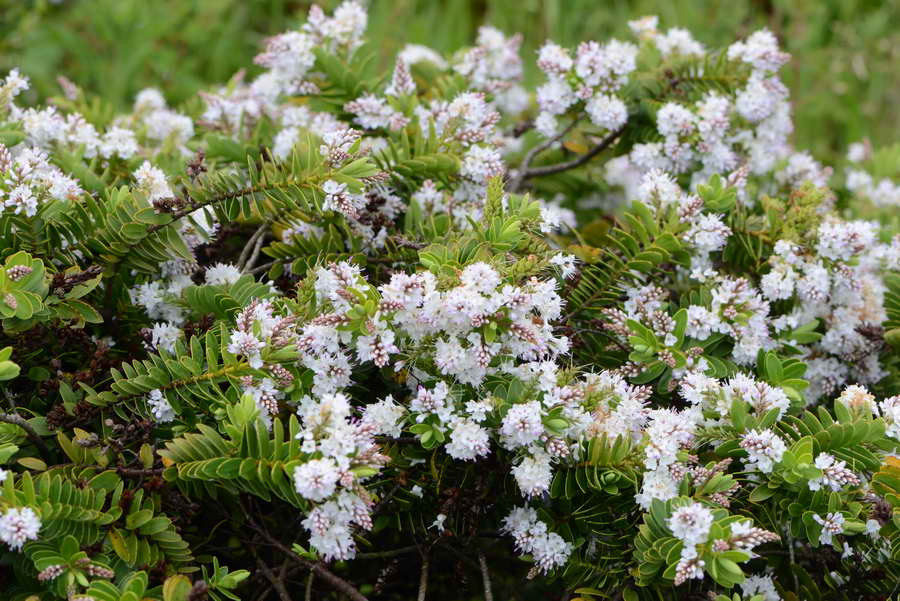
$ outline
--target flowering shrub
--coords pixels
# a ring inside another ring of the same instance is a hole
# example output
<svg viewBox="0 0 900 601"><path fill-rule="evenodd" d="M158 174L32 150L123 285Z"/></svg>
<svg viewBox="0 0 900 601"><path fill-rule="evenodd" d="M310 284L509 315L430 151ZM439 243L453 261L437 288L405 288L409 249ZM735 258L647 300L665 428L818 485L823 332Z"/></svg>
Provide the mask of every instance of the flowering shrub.
<svg viewBox="0 0 900 601"><path fill-rule="evenodd" d="M0 86L0 372L7 412L0 414L0 529L10 599L174 600L296 598L519 598L552 594L566 598L881 599L892 593L900 571L900 464L890 455L900 442L900 277L900 238L895 238L900 151L851 146L845 177L792 146L790 97L777 72L791 59L765 29L722 49L709 49L684 29L661 30L655 16L632 21L633 40L586 41L571 50L548 41L535 58L546 78L532 94L521 86L520 38L483 26L474 45L447 58L424 46L406 46L387 75L373 69L362 5L348 0L329 15L314 6L302 28L269 39L256 60L266 71L251 82L240 76L176 110L153 88L137 94L131 114L114 116L68 80L45 108L16 104L28 77L11 71Z"/></svg>

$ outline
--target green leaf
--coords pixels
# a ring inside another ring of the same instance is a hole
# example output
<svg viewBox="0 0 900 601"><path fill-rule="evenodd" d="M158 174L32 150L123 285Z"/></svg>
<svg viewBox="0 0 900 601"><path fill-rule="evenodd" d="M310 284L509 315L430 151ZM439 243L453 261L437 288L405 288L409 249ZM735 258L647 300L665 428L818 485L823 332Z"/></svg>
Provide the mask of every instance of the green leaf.
<svg viewBox="0 0 900 601"><path fill-rule="evenodd" d="M35 457L21 457L16 461L21 465L31 470L38 471L43 471L47 469L46 463L40 459Z"/></svg>
<svg viewBox="0 0 900 601"><path fill-rule="evenodd" d="M191 582L185 575L177 575L168 577L163 585L163 601L186 601L191 590L192 586Z"/></svg>
<svg viewBox="0 0 900 601"><path fill-rule="evenodd" d="M142 509L142 510L129 514L126 519L126 527L130 530L134 530L139 528L148 522L153 516L153 511L150 509Z"/></svg>
<svg viewBox="0 0 900 601"><path fill-rule="evenodd" d="M755 488L750 494L749 499L752 503L760 503L773 496L778 490L765 485L762 485Z"/></svg>

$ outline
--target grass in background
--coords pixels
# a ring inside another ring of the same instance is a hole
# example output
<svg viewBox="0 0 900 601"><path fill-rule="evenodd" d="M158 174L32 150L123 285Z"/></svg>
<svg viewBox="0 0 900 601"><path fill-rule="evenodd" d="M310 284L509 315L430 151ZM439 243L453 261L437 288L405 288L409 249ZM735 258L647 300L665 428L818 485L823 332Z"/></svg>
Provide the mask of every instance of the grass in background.
<svg viewBox="0 0 900 601"><path fill-rule="evenodd" d="M585 39L628 38L627 20L647 14L659 14L662 28L685 27L710 48L716 48L765 25L775 32L795 59L782 73L795 101L796 143L826 161L837 161L848 144L868 134L876 145L892 143L900 133L900 86L896 80L900 69L900 0L541 0L371 0L369 36L380 44L385 69L396 52L407 42L426 44L446 53L471 43L478 26L487 22L507 32L523 32L528 81L537 80L533 54L547 37L570 47ZM255 73L251 61L265 37L296 26L311 3L286 0L74 0L17 2L0 0L0 71L18 66L33 79L36 97L58 94L57 75L62 74L123 110L142 86L157 85L175 105L191 97L197 90L226 81L239 68ZM333 8L339 0L322 0L323 8Z"/></svg>

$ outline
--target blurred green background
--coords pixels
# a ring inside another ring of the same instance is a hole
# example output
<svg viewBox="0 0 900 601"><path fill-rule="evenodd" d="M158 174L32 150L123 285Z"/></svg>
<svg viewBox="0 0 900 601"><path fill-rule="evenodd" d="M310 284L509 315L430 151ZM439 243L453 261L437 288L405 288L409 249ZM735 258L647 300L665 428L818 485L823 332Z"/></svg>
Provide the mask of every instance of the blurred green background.
<svg viewBox="0 0 900 601"><path fill-rule="evenodd" d="M626 21L647 14L659 14L661 28L686 27L709 48L718 48L761 27L772 28L795 58L782 74L795 101L796 143L824 160L838 160L848 144L867 135L875 144L891 143L900 138L900 84L900 0L370 0L370 36L377 43L386 69L395 53L407 42L424 43L446 53L472 42L478 26L487 22L509 33L523 32L528 81L535 82L534 52L547 37L565 45L612 36L630 38ZM304 18L310 2L269 0L0 0L0 73L17 66L33 80L32 100L59 93L56 77L63 74L90 92L98 93L121 110L128 107L135 92L147 86L158 86L175 105L201 89L225 81L241 67L254 74L252 60L265 37L296 26ZM321 0L323 8L332 9L339 0Z"/></svg>

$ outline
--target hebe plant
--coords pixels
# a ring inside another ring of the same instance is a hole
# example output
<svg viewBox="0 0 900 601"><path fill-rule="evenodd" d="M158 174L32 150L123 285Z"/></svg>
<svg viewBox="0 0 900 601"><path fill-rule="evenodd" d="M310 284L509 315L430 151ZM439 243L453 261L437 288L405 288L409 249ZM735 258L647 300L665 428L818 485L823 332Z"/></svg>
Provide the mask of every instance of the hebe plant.
<svg viewBox="0 0 900 601"><path fill-rule="evenodd" d="M28 79L14 70L0 87L0 375L4 413L0 414L0 538L5 544L3 598L27 600L375 599L682 598L739 600L887 598L900 578L900 464L891 455L900 440L900 365L891 345L900 342L900 239L895 238L900 151L855 144L845 179L791 146L790 96L776 74L789 59L766 30L719 50L706 48L684 30L661 31L652 16L632 22L634 40L588 41L571 50L546 42L536 60L547 79L532 93L521 87L520 39L484 26L475 45L448 58L420 45L403 48L390 74L373 70L374 47L363 44L367 13L351 0L329 15L314 6L302 28L270 39L256 61L267 70L250 83L240 76L176 110L151 88L138 94L131 115L116 115L62 77L62 95L42 108L15 104Z"/></svg>

